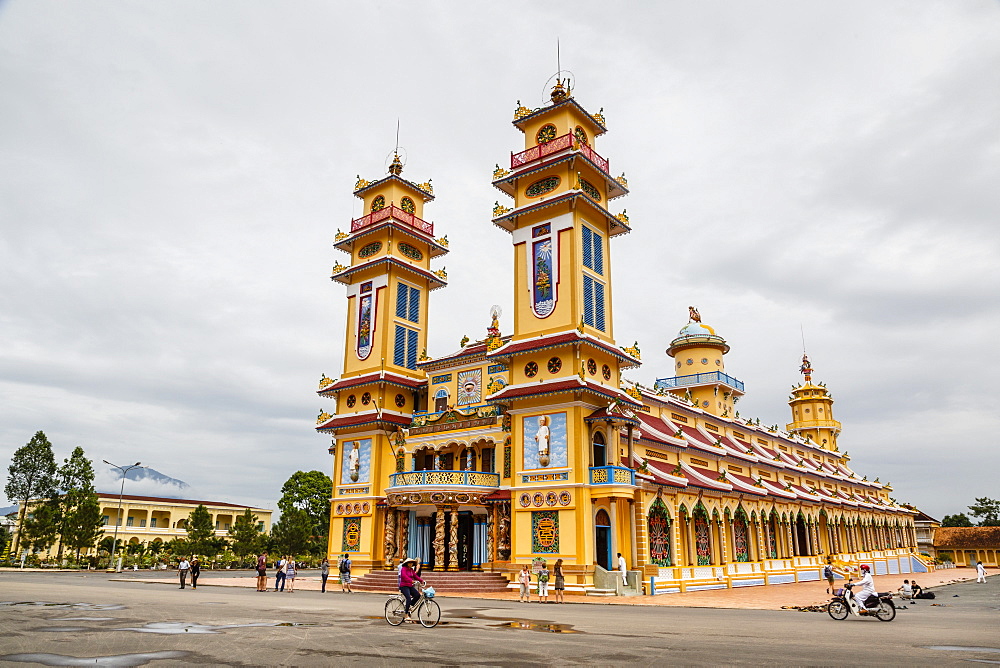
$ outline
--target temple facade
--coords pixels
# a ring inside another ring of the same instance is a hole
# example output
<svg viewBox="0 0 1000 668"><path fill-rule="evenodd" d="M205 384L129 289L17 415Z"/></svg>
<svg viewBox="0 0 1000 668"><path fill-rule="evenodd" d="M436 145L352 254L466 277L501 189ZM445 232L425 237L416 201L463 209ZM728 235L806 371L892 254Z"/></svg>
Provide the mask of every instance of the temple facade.
<svg viewBox="0 0 1000 668"><path fill-rule="evenodd" d="M495 203L492 222L513 244L514 332L501 333L498 308L493 308L481 340L465 340L450 355L428 356L429 293L448 284L444 270L432 270L430 260L448 252L448 243L422 215L433 199L433 186L404 179L398 157L381 180L358 179L354 192L368 212L336 235L335 246L351 259L334 267L332 279L347 288L344 368L338 379L323 376L317 393L334 401L318 416L316 430L332 437L333 472L329 556L349 552L357 572L392 568L405 556L414 556L430 571L498 571L512 578L523 563L562 558L570 592L606 585L620 552L629 566L628 589L657 593L817 579L828 558L843 567L865 560L880 574L926 570L915 551L914 510L894 502L889 484L854 473L838 442L841 426L833 417L833 398L803 357L802 380L791 393L791 420L784 429L739 416L737 407L745 386L724 369L728 343L693 309L666 351L671 374L647 388L622 376L642 362L638 344L619 346L613 333L612 241L633 230L627 214L611 212L610 202L629 193L625 176L614 177L596 145L606 130L604 114L587 112L574 97L568 81L557 80L549 104L535 110L518 105L512 125L524 135L524 147L493 172L493 185L509 200Z"/></svg>

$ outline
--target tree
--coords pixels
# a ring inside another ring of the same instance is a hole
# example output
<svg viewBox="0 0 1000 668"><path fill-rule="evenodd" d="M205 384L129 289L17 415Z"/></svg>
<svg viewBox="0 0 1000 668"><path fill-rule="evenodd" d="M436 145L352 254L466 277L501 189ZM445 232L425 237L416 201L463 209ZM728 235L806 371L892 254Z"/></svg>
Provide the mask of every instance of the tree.
<svg viewBox="0 0 1000 668"><path fill-rule="evenodd" d="M261 532L258 526L258 518L247 508L243 514L236 517L235 521L228 533L231 539L232 552L242 559L255 555L260 547L261 541Z"/></svg>
<svg viewBox="0 0 1000 668"><path fill-rule="evenodd" d="M22 522L21 531L18 536L23 541L21 546L26 545L34 552L44 551L54 543L59 535L61 516L58 498L38 502L33 506L32 511Z"/></svg>
<svg viewBox="0 0 1000 668"><path fill-rule="evenodd" d="M1000 526L1000 501L985 497L975 499L976 503L969 506L968 507L973 516L979 519L978 526L984 526L991 527Z"/></svg>
<svg viewBox="0 0 1000 668"><path fill-rule="evenodd" d="M69 547L76 550L76 559L79 560L81 550L93 547L104 531L102 523L103 519L99 499L96 493L92 492L85 496L69 511L68 515L64 520L65 529L62 538L62 542Z"/></svg>
<svg viewBox="0 0 1000 668"><path fill-rule="evenodd" d="M70 458L65 459L57 474L59 490L62 494L60 502L61 515L60 520L60 538L57 559L61 561L64 545L68 537L76 535L83 536L94 535L96 528L100 526L101 516L95 518L90 510L80 513L81 505L97 499L93 486L94 474L92 462L86 457L83 449L78 446L73 451ZM73 526L79 521L85 521L90 526Z"/></svg>
<svg viewBox="0 0 1000 668"><path fill-rule="evenodd" d="M970 527L974 526L970 519L963 513L960 513L952 515L945 515L942 521L941 527Z"/></svg>
<svg viewBox="0 0 1000 668"><path fill-rule="evenodd" d="M199 504L189 515L185 528L188 536L187 541L192 554L206 555L217 545L214 541L215 531L209 511L203 504Z"/></svg>
<svg viewBox="0 0 1000 668"><path fill-rule="evenodd" d="M98 544L98 549L107 553L110 554L112 550L112 546L115 546L113 550L117 553L121 551L123 544L123 539L116 539L112 536L105 536Z"/></svg>
<svg viewBox="0 0 1000 668"><path fill-rule="evenodd" d="M272 538L277 549L283 554L299 555L309 551L312 543L313 533L313 520L306 511L295 508L291 509L283 513L280 520L272 526Z"/></svg>
<svg viewBox="0 0 1000 668"><path fill-rule="evenodd" d="M15 452L8 470L8 480L5 486L5 493L8 499L19 502L18 526L23 528L29 500L34 499L48 499L54 494L56 482L56 466L51 444L43 432L39 430L27 444ZM11 554L19 552L22 531L18 531Z"/></svg>
<svg viewBox="0 0 1000 668"><path fill-rule="evenodd" d="M310 519L312 536L326 538L329 529L330 507L330 500L332 496L332 482L329 476L322 472L314 470L309 472L297 471L284 483L281 490L282 496L278 503L278 507L283 515L294 509L304 511Z"/></svg>

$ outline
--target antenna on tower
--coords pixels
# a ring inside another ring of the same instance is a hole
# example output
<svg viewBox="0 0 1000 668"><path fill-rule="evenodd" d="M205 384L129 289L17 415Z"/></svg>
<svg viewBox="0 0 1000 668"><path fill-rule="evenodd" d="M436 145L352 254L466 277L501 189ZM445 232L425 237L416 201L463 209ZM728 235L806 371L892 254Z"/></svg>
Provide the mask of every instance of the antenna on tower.
<svg viewBox="0 0 1000 668"><path fill-rule="evenodd" d="M802 342L803 352L805 355L806 351L806 347L804 335L804 327L801 322L800 325L800 331Z"/></svg>
<svg viewBox="0 0 1000 668"><path fill-rule="evenodd" d="M397 118L397 122L396 137L394 152L398 155L399 145L400 118Z"/></svg>
<svg viewBox="0 0 1000 668"><path fill-rule="evenodd" d="M561 71L561 60L560 45L560 41L557 36L557 78Z"/></svg>

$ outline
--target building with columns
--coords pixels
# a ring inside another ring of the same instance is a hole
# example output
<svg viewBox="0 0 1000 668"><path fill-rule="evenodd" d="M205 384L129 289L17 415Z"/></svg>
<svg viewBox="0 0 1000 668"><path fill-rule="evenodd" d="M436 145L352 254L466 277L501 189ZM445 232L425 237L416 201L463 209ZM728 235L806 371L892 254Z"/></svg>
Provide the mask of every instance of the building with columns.
<svg viewBox="0 0 1000 668"><path fill-rule="evenodd" d="M737 406L745 386L724 369L728 343L693 309L666 351L672 374L647 387L627 381L622 374L642 363L639 345L619 346L613 333L612 240L633 230L627 214L611 212L611 201L629 194L625 176L615 177L596 145L607 129L604 114L585 111L566 81L557 80L549 103L535 110L518 105L512 125L524 135L524 146L493 172L493 185L510 200L494 205L492 224L512 241L514 332L501 333L495 307L481 340L463 340L458 351L431 358L426 349L430 292L447 285L447 274L430 266L431 259L448 253L448 243L423 216L433 197L433 186L404 179L398 157L381 180L358 180L354 191L367 213L337 235L334 246L350 259L334 267L332 279L347 288L345 368L338 379L323 376L317 393L334 401L318 416L316 430L332 437L333 472L329 557L348 552L358 572L393 568L405 556L415 556L431 571L494 571L512 578L522 563L563 558L568 588L584 590L605 579L620 551L630 567L629 586L654 593L818 579L828 557L843 567L867 561L880 573L904 573L926 569L914 550L913 510L894 502L889 484L854 473L838 442L841 426L833 417L833 398L803 357L803 381L791 392L791 420L784 429L739 416Z"/></svg>

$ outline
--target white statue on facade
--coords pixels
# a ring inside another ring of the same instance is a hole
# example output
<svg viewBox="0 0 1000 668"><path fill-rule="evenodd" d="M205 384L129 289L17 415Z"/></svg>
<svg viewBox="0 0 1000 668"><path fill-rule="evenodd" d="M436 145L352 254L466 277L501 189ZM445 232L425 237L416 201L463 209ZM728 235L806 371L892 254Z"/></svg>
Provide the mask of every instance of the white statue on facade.
<svg viewBox="0 0 1000 668"><path fill-rule="evenodd" d="M349 454L349 458L348 469L350 473L350 478L353 482L357 482L359 478L360 464L360 444L357 440L352 443L353 447Z"/></svg>
<svg viewBox="0 0 1000 668"><path fill-rule="evenodd" d="M547 466L549 462L549 449L550 435L549 424L550 420L548 416L540 416L538 420L538 427L535 436L536 443L538 448L538 458L540 466Z"/></svg>

